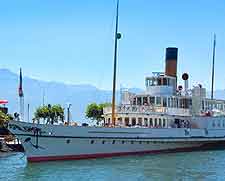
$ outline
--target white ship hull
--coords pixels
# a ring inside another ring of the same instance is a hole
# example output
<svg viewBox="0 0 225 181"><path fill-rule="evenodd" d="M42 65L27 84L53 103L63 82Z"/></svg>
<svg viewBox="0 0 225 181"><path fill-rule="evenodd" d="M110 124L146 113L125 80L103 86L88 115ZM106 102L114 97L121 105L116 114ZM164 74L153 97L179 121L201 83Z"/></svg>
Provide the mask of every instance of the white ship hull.
<svg viewBox="0 0 225 181"><path fill-rule="evenodd" d="M32 124L21 122L11 122L9 125L9 130L19 138L25 150L28 161L41 161L60 160L79 159L116 156L153 153L189 151L224 148L225 144L225 129L218 130L192 129L175 128L165 129L133 128L106 128L84 127L79 127L48 125Z"/></svg>

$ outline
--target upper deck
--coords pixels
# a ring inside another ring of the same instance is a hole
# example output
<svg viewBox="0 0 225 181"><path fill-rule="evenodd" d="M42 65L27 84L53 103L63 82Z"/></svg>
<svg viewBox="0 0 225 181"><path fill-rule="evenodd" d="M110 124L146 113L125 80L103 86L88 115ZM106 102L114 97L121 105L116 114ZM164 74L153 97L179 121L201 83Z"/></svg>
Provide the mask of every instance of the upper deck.
<svg viewBox="0 0 225 181"><path fill-rule="evenodd" d="M155 72L150 76L145 77L145 84L146 88L144 92L140 93L133 93L126 90L121 91L121 98L120 102L115 111L117 116L124 114L138 117L138 115L154 115L183 116L187 117L196 116L212 116L225 115L225 100L210 99L206 97L206 89L199 84L190 89L188 83L189 76L186 72L182 76L184 83L183 87L182 85L177 86L177 64L178 48L167 48L165 62L166 66L165 68L165 72ZM111 107L106 107L103 112L105 117L109 118L112 111Z"/></svg>

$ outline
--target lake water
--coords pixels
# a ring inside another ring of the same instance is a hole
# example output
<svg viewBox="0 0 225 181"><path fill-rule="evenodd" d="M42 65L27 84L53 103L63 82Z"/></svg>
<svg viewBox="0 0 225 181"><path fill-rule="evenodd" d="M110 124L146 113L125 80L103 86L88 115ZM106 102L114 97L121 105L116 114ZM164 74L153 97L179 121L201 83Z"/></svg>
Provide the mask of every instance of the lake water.
<svg viewBox="0 0 225 181"><path fill-rule="evenodd" d="M178 153L151 155L139 156L116 157L112 158L68 161L46 162L38 163L28 163L22 153L18 153L8 156L0 157L0 180L4 181L11 180L25 181L29 180L36 181L34 180L47 181L68 181L73 180L84 181L88 180L107 181L122 181L126 180L133 181L158 180L162 181L185 180L225 180L225 151L208 151L206 152Z"/></svg>

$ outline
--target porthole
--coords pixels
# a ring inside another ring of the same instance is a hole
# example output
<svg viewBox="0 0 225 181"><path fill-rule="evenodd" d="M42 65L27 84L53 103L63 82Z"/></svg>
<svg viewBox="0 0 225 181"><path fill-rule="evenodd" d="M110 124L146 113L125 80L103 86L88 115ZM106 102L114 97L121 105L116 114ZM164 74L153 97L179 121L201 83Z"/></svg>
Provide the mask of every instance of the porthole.
<svg viewBox="0 0 225 181"><path fill-rule="evenodd" d="M220 121L218 121L217 126L220 127Z"/></svg>
<svg viewBox="0 0 225 181"><path fill-rule="evenodd" d="M66 143L69 144L70 142L69 138L67 141L66 139Z"/></svg>

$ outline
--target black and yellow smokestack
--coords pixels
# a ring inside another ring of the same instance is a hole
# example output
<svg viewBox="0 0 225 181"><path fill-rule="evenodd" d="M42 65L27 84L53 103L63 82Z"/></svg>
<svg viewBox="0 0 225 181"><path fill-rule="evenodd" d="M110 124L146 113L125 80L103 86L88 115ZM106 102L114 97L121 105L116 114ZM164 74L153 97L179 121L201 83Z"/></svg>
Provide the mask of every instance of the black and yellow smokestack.
<svg viewBox="0 0 225 181"><path fill-rule="evenodd" d="M177 62L178 52L178 48L172 47L168 47L170 48L166 48L166 61L165 59L166 63L165 61L166 65L165 70L165 75L171 76L173 77L177 77Z"/></svg>

